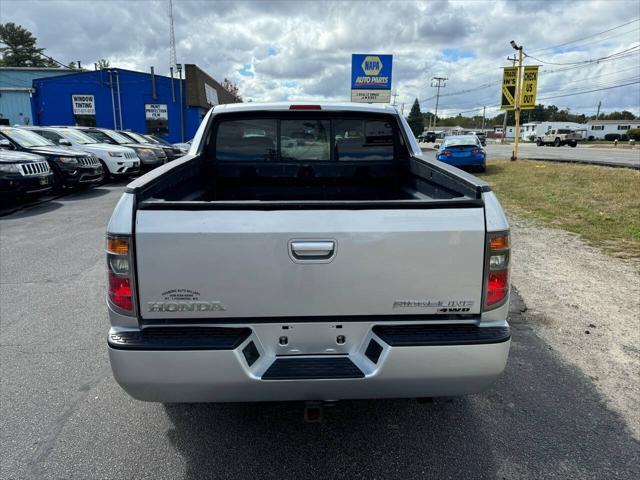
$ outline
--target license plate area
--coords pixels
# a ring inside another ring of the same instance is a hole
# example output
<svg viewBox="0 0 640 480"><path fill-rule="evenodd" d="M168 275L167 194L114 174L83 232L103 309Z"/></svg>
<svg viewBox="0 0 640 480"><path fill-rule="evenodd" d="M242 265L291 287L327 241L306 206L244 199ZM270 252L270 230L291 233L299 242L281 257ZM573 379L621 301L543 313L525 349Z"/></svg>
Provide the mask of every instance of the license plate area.
<svg viewBox="0 0 640 480"><path fill-rule="evenodd" d="M40 177L39 184L42 185L46 185L50 182L49 181L47 177L42 177L41 179Z"/></svg>
<svg viewBox="0 0 640 480"><path fill-rule="evenodd" d="M257 325L250 326L255 332L265 350L277 356L336 354L347 354L358 348L366 335L370 325L365 324L335 322L337 323L292 323Z"/></svg>

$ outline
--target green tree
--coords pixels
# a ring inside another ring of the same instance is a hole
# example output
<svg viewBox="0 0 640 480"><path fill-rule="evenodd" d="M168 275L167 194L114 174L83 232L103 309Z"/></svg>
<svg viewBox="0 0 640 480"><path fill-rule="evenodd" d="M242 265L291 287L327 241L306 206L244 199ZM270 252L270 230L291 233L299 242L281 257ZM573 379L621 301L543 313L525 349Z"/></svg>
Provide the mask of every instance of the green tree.
<svg viewBox="0 0 640 480"><path fill-rule="evenodd" d="M110 67L110 63L109 60L103 58L97 61L96 63L97 67L98 70L105 69Z"/></svg>
<svg viewBox="0 0 640 480"><path fill-rule="evenodd" d="M421 112L419 102L417 98L416 98L409 114L407 118L407 121L413 133L416 137L423 132L424 128L424 119Z"/></svg>
<svg viewBox="0 0 640 480"><path fill-rule="evenodd" d="M0 24L0 55L1 53L0 65L8 67L49 67L58 66L55 62L43 56L44 48L37 48L37 40L32 33L19 25L10 22L5 24Z"/></svg>

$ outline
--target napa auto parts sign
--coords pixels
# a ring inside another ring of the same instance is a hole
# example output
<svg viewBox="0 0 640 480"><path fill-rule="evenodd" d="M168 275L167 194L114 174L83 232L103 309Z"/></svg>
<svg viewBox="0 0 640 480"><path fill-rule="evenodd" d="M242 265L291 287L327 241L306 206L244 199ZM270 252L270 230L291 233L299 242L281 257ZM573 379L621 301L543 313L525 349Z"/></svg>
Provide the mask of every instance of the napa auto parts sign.
<svg viewBox="0 0 640 480"><path fill-rule="evenodd" d="M352 77L351 81L352 101L358 102L375 103L388 103L390 99L390 93L392 81L392 55L368 54L352 54ZM366 94L363 90L369 91Z"/></svg>

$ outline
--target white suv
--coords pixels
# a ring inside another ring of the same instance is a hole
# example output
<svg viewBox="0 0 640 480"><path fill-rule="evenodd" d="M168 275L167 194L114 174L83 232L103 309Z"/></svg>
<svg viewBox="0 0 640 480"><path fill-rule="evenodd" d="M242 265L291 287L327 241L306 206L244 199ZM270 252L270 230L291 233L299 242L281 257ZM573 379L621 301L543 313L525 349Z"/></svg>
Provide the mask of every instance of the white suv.
<svg viewBox="0 0 640 480"><path fill-rule="evenodd" d="M111 177L121 177L139 173L140 169L140 160L134 150L130 148L121 146L101 143L97 143L96 140L80 131L71 128L61 127L26 127L30 130L44 137L53 142L57 145L73 147L75 149L85 151L93 154L98 157L102 165L105 174Z"/></svg>

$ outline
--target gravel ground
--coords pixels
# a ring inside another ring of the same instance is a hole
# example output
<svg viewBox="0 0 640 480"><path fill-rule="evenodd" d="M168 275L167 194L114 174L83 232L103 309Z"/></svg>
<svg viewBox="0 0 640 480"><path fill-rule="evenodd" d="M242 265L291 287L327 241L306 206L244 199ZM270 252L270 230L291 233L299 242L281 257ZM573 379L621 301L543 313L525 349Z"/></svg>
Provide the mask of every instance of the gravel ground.
<svg viewBox="0 0 640 480"><path fill-rule="evenodd" d="M588 376L610 406L624 417L635 438L640 440L640 314L640 271L638 262L613 258L586 244L577 236L564 231L547 228L511 216L513 243L513 264L512 281L524 298L528 308L524 314L525 318L538 334L566 360L580 369Z"/></svg>

